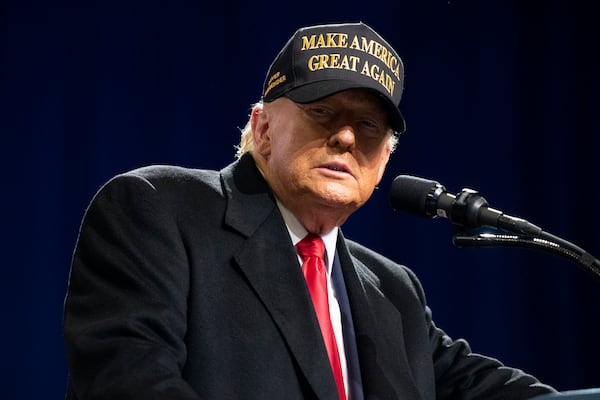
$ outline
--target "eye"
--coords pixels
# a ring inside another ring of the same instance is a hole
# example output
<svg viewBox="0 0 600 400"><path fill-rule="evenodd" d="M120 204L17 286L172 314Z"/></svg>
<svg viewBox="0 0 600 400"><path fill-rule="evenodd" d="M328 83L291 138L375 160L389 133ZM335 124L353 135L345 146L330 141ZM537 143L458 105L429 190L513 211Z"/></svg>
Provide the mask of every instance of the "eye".
<svg viewBox="0 0 600 400"><path fill-rule="evenodd" d="M373 121L369 120L362 120L358 122L361 126L367 129L371 129L375 130L379 127L377 123Z"/></svg>
<svg viewBox="0 0 600 400"><path fill-rule="evenodd" d="M314 105L305 106L304 109L307 114L316 120L321 122L325 122L329 120L334 116L334 112L331 108L321 105L316 104Z"/></svg>
<svg viewBox="0 0 600 400"><path fill-rule="evenodd" d="M360 129L361 133L368 137L379 138L384 135L385 131L384 127L385 125L381 122L377 120L369 118L365 118L357 121L357 125Z"/></svg>

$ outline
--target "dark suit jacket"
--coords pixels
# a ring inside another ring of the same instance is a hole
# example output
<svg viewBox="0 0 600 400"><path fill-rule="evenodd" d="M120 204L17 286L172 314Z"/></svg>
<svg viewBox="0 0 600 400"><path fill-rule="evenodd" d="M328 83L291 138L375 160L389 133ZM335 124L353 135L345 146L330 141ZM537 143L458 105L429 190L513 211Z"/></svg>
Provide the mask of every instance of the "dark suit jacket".
<svg viewBox="0 0 600 400"><path fill-rule="evenodd" d="M64 330L70 373L67 399L165 399L172 400L189 399L336 399L336 388L309 295L287 230L271 193L248 154L220 172L157 166L140 169L115 177L97 193L85 215L73 259L69 289L65 304ZM523 399L552 390L520 371L503 367L498 361L471 353L466 341L453 341L433 324L419 283L411 271L356 243L345 239L340 232L337 251L352 315L365 399Z"/></svg>

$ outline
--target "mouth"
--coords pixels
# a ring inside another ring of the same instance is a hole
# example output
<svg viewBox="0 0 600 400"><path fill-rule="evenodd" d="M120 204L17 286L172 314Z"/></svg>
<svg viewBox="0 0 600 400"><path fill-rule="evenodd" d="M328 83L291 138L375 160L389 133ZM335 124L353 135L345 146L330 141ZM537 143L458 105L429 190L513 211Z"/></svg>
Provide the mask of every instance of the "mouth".
<svg viewBox="0 0 600 400"><path fill-rule="evenodd" d="M333 162L332 163L328 163L320 165L319 167L326 170L336 172L334 173L339 173L353 175L349 168L345 165L341 163Z"/></svg>
<svg viewBox="0 0 600 400"><path fill-rule="evenodd" d="M326 166L325 168L329 169L330 170L336 171L347 172L345 168L341 167L331 166Z"/></svg>

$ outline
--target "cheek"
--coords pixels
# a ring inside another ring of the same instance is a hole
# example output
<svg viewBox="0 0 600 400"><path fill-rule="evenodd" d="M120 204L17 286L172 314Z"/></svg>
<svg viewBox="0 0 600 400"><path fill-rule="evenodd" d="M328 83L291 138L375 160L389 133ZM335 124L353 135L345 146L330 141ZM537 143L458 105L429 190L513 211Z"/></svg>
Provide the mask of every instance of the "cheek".
<svg viewBox="0 0 600 400"><path fill-rule="evenodd" d="M387 161L388 157L380 157L375 160L370 160L372 161L366 164L363 164L362 173L362 177L360 185L360 190L363 201L366 201L372 194L375 188L380 182L384 174Z"/></svg>
<svg viewBox="0 0 600 400"><path fill-rule="evenodd" d="M309 157L310 152L311 150L302 139L302 134L291 125L289 125L283 126L278 132L271 137L271 149L272 157L277 157L280 161L280 166L284 167L289 163L295 163Z"/></svg>
<svg viewBox="0 0 600 400"><path fill-rule="evenodd" d="M377 167L377 180L376 184L378 184L381 180L383 176L388 162L391 154L391 151L389 146L385 145L383 149L381 149L380 157L378 158Z"/></svg>
<svg viewBox="0 0 600 400"><path fill-rule="evenodd" d="M271 163L273 167L279 170L279 174L288 178L286 179L292 179L292 176L296 176L296 180L298 175L301 175L305 165L308 154L305 152L299 152L293 147L294 143L278 143L278 147L274 148L271 157Z"/></svg>
<svg viewBox="0 0 600 400"><path fill-rule="evenodd" d="M386 169L387 164L389 159L389 152L386 157L385 155L380 162L379 164L377 176L377 184L380 182L383 176Z"/></svg>
<svg viewBox="0 0 600 400"><path fill-rule="evenodd" d="M291 164L295 162L296 158L294 151L294 142L284 135L272 137L270 145L270 154L269 163L272 169L278 171L277 173L283 175L287 175L292 167Z"/></svg>

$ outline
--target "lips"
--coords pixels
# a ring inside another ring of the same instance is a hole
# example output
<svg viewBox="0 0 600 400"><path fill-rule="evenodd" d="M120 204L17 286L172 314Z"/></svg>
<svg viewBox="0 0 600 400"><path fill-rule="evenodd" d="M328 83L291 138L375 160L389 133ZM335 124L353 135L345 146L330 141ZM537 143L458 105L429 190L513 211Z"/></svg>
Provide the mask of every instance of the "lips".
<svg viewBox="0 0 600 400"><path fill-rule="evenodd" d="M338 162L329 162L331 163L326 163L319 166L321 168L327 169L328 170L342 173L346 173L352 175L350 168L348 168L345 164Z"/></svg>

